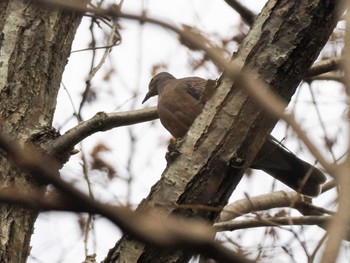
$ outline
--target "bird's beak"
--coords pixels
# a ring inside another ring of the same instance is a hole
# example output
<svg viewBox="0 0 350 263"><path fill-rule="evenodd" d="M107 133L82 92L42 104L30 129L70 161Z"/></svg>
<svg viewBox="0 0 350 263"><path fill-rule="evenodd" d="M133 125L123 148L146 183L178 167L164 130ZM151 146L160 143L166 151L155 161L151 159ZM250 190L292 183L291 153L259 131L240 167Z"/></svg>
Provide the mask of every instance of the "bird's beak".
<svg viewBox="0 0 350 263"><path fill-rule="evenodd" d="M142 102L142 104L145 102L151 97L150 92L148 92Z"/></svg>

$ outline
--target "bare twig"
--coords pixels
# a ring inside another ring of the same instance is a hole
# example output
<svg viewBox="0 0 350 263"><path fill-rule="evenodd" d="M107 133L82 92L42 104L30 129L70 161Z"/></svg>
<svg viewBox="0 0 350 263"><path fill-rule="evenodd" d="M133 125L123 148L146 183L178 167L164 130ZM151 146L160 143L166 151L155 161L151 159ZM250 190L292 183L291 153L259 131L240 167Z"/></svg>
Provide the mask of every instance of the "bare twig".
<svg viewBox="0 0 350 263"><path fill-rule="evenodd" d="M332 218L332 216L304 216L300 217L281 217L273 218L253 219L248 219L224 222L214 224L215 229L219 232L224 231L232 231L240 229L252 228L259 227L270 227L272 226L279 227L283 225L287 226L290 225L310 225L327 224Z"/></svg>
<svg viewBox="0 0 350 263"><path fill-rule="evenodd" d="M338 83L344 84L344 79L342 75L340 73L336 72L330 72L328 73L327 73L315 76L315 77L305 79L305 81L318 80L323 81L321 80L326 80L340 82Z"/></svg>
<svg viewBox="0 0 350 263"><path fill-rule="evenodd" d="M336 180L332 180L327 182L322 186L322 193L323 193L332 189L336 187L337 187L337 183Z"/></svg>
<svg viewBox="0 0 350 263"><path fill-rule="evenodd" d="M105 49L111 48L117 45L115 44L113 45L111 45L107 46L109 45L98 47L92 47L80 49L71 51L71 53L76 53L81 52L94 50Z"/></svg>
<svg viewBox="0 0 350 263"><path fill-rule="evenodd" d="M256 16L253 12L236 0L225 0L225 2L237 12L241 16L245 23L249 24L247 25L252 25L254 22L256 18Z"/></svg>
<svg viewBox="0 0 350 263"><path fill-rule="evenodd" d="M318 243L316 247L312 253L309 257L309 262L315 262L314 259L316 255L325 242L328 236L328 235L326 232Z"/></svg>
<svg viewBox="0 0 350 263"><path fill-rule="evenodd" d="M329 138L327 131L326 126L322 118L322 117L318 104L317 104L315 95L310 85L308 85L309 91L311 95L313 105L317 115L319 123L322 129L324 135L323 135L325 142L325 144L328 149L328 150L332 157L334 164L337 161L331 145L328 143L326 142L330 141Z"/></svg>
<svg viewBox="0 0 350 263"><path fill-rule="evenodd" d="M71 129L61 136L49 146L49 152L59 156L64 153L69 152L74 146L85 138L91 135L96 132L110 130L108 129L134 124L149 121L158 118L156 107L152 107L146 109L123 112L115 113L107 113L99 112L91 119L81 123L75 127Z"/></svg>
<svg viewBox="0 0 350 263"><path fill-rule="evenodd" d="M339 70L343 59L342 57L338 57L336 58L332 58L315 63L313 65L307 72L305 76L307 78L314 77L331 71L338 70Z"/></svg>
<svg viewBox="0 0 350 263"><path fill-rule="evenodd" d="M318 211L317 215L320 215L322 213L333 214L333 212L322 208L316 207L304 200L304 197L296 192L288 191L290 192L280 191L275 192L251 197L250 196L249 200L245 199L241 199L234 202L224 207L224 208L220 216L219 222L231 220L237 217L244 215L248 213L270 209L280 207L288 207L297 209L301 209L300 212L303 213L302 209L305 210L305 206L307 206L309 212L314 211Z"/></svg>
<svg viewBox="0 0 350 263"><path fill-rule="evenodd" d="M111 32L107 40L107 48L105 48L104 52L101 59L95 67L91 68L89 75L86 81L86 87L83 93L81 102L79 108L78 113L79 118L81 114L81 111L84 105L88 98L88 95L90 91L91 87L91 81L99 70L100 70L102 66L105 62L113 47L119 44L120 42L120 36L118 32L118 25L115 21L111 29ZM95 58L96 53L96 49L92 49L93 53L92 66L93 66ZM95 46L93 28L91 28L91 31L92 37L94 42L93 43L94 48ZM91 27L92 27L93 23L92 23Z"/></svg>

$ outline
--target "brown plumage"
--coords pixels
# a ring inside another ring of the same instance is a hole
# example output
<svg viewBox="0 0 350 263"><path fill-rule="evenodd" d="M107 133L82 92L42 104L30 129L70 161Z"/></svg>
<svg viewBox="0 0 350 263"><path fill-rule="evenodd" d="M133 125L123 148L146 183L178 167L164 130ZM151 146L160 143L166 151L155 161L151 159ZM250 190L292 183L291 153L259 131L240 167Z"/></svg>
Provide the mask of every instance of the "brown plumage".
<svg viewBox="0 0 350 263"><path fill-rule="evenodd" d="M144 98L143 103L151 97L158 95L158 115L163 126L176 138L184 136L196 118L201 112L204 106L203 95L208 80L196 77L192 77L177 79L169 73L163 72L156 75L151 81L149 85L149 91ZM299 192L309 196L317 196L321 190L321 184L326 181L325 175L319 170L296 156L270 135L258 153L253 163L250 167L256 169L262 170Z"/></svg>
<svg viewBox="0 0 350 263"><path fill-rule="evenodd" d="M162 124L175 138L182 137L186 134L189 128L192 124L194 120L201 112L204 105L200 101L201 94L204 90L197 90L202 88L204 89L207 81L197 77L191 77L180 79L176 79L170 73L163 72L154 77L149 84L149 91L142 103L149 99L150 97L158 95L158 104L157 108L159 117ZM195 89L192 87L198 87Z"/></svg>

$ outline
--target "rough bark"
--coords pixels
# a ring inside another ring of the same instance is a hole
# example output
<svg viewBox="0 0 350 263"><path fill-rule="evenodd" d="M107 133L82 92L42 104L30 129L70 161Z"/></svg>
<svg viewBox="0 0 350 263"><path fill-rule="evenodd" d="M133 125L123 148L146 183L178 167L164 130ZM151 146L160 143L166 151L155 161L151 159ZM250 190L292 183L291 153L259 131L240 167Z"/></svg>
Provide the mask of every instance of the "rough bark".
<svg viewBox="0 0 350 263"><path fill-rule="evenodd" d="M55 132L51 132L51 126L56 103L56 99L63 71L68 59L73 38L82 16L72 12L68 12L57 9L47 8L42 4L37 6L36 1L20 0L1 0L0 5L0 53L0 126L3 133L11 136L20 146L29 143L40 146L46 140L56 136ZM25 262L30 252L30 240L33 230L33 226L37 216L37 212L20 208L13 205L0 204L0 262ZM41 185L34 178L16 168L7 158L5 153L0 153L0 189L15 187L22 187L23 191L28 191L32 188Z"/></svg>
<svg viewBox="0 0 350 263"><path fill-rule="evenodd" d="M158 209L161 213L174 214L182 214L189 217L201 217L213 223L219 213L196 210L175 209L173 204L201 204L220 207L226 204L228 199L240 180L244 172L275 124L277 120L267 115L259 105L230 79L223 77L213 96L206 105L204 111L197 119L187 135L176 150L177 155L164 171L161 178L153 187L149 195L137 209ZM325 44L336 24L339 14L336 7L337 1L333 0L312 0L304 1L270 0L260 14L243 42L235 59L238 64L255 72L275 92L289 102L298 84ZM162 249L142 244L125 234L108 255L104 262L187 262L192 254L185 251Z"/></svg>

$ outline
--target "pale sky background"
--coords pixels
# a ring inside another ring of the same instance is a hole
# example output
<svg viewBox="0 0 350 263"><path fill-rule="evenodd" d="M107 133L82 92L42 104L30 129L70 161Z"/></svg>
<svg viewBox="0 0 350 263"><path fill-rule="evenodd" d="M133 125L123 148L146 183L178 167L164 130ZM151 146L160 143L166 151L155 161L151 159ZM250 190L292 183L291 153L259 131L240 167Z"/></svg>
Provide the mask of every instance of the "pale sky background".
<svg viewBox="0 0 350 263"><path fill-rule="evenodd" d="M98 99L84 108L83 115L85 120L91 118L98 112L124 111L156 105L156 99L152 99L143 106L141 102L146 92L150 78L150 69L154 64L163 63L168 64L168 71L177 77L195 75L205 78L218 78L220 74L211 63L207 63L207 69L202 69L192 72L188 64L188 56L198 57L198 54L180 46L177 36L173 33L156 26L130 21L120 20L122 44L114 48L102 69L91 82L98 94ZM135 206L149 193L150 188L159 178L166 165L164 156L170 135L157 121L118 128L111 131L96 134L84 140L82 147L88 154L98 142L103 142L109 146L111 151L102 156L113 163L120 177L127 178L131 173L133 177L130 203ZM230 38L238 31L239 17L224 1L218 0L161 0L145 1L125 0L121 11L139 14L144 6L148 16L158 18L175 25L188 24L210 34L210 40L217 42L220 37ZM52 212L40 214L36 224L32 241L32 255L27 262L82 262L84 258L84 245L75 214ZM345 121L347 99L341 86L333 81L321 84L316 82L311 85L316 96L321 113L327 112L323 117L326 124L327 133L341 142L335 148L336 156L343 154L347 145L347 127ZM73 101L74 107L78 109L91 61L91 51L72 53L65 71L62 82L67 89ZM309 88L306 84L301 87L295 113L298 119L315 143L322 147L323 133L318 122L310 94ZM89 242L89 254L97 253L97 258L100 262L119 239L120 235L119 229L107 220L96 216L95 227L91 233L93 242ZM107 177L103 174L95 171L91 173L95 196L116 204L125 204L128 190L125 180L115 179L106 185L100 185ZM242 180L231 199L243 198L246 191L250 195L267 193L271 191L271 177L263 173L258 173L249 179ZM63 133L77 124L76 120L71 117L74 111L66 91L61 87L54 122L54 126ZM295 136L283 123L279 123L273 133L279 140L287 136L286 145L300 157L313 163L314 159L307 151L296 143ZM78 155L72 157L62 170L62 177L67 180L74 181L79 188L86 190L81 167L81 159ZM90 19L85 17L75 37L72 51L86 48L92 39L89 31ZM260 244L265 228L239 232L247 247L253 249ZM131 170L126 169L130 151L130 142L128 134L131 130L137 141ZM271 257L278 262L293 262L280 248L271 247ZM300 238L312 234L317 242L324 232L315 227L311 227L300 233ZM258 14L265 1L252 1L241 1ZM330 204L334 199L334 194L328 193L315 200L316 204ZM105 40L101 30L96 29L97 46L104 46ZM293 247L300 252L297 262L306 262L305 256L301 250L300 245L296 243ZM105 73L113 67L114 73L108 81L103 80ZM285 231L287 236L283 239L286 245L293 241L294 237ZM289 189L283 185L277 183L275 189ZM237 46L231 45L229 52L235 51ZM101 56L102 51L98 51L97 62ZM76 147L81 150L81 144ZM211 35L215 33L217 37Z"/></svg>

